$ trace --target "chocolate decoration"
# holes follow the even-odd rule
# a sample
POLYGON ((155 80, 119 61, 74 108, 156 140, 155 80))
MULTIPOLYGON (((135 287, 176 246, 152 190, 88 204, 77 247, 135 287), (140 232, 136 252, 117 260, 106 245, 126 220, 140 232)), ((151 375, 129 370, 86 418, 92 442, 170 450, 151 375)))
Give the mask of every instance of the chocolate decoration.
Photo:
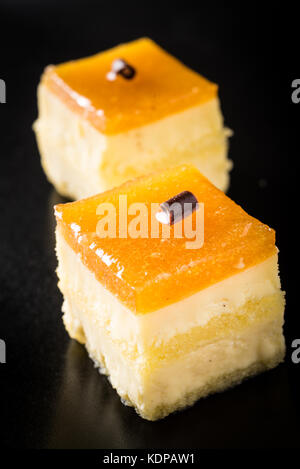
POLYGON ((157 220, 164 224, 172 225, 178 222, 183 218, 188 216, 192 214, 198 207, 198 202, 195 196, 191 192, 187 191, 183 191, 160 205, 161 211, 156 214, 157 220), (184 205, 188 203, 190 205, 184 205))
POLYGON ((136 72, 135 69, 124 60, 122 59, 115 59, 112 64, 112 66, 111 71, 107 74, 107 78, 111 81, 115 80, 118 74, 122 76, 123 78, 127 79, 131 79, 135 76, 136 72))

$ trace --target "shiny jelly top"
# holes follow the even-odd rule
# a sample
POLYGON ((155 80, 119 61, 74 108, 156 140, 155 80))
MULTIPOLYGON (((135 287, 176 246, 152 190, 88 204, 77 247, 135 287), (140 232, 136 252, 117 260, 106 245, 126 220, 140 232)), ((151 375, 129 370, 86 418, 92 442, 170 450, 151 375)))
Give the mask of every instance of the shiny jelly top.
POLYGON ((168 116, 209 101, 217 96, 217 86, 188 68, 149 39, 143 38, 84 59, 69 62, 56 66, 47 66, 41 81, 52 91, 72 110, 79 113, 90 121, 92 125, 105 134, 111 135, 121 133, 151 123, 168 116), (115 63, 119 63, 118 59, 124 61, 135 72, 126 78, 126 74, 119 73, 114 75, 113 68, 115 63))
POLYGON ((117 188, 89 198, 70 203, 56 205, 55 210, 58 228, 69 245, 80 257, 84 265, 93 272, 100 283, 136 314, 147 313, 176 302, 263 261, 277 252, 275 245, 275 234, 272 229, 250 216, 240 207, 214 186, 193 166, 184 165, 130 181, 117 188), (190 191, 203 206, 184 220, 192 220, 195 233, 204 232, 204 243, 195 248, 187 248, 187 236, 193 232, 183 231, 183 237, 178 237, 174 230, 178 228, 176 223, 170 227, 170 236, 166 238, 160 225, 159 232, 153 232, 153 222, 160 204, 183 192, 190 191), (136 237, 136 233, 140 233, 141 237, 136 237), (155 210, 150 210, 153 203, 155 210), (131 205, 137 203, 142 205, 131 205))

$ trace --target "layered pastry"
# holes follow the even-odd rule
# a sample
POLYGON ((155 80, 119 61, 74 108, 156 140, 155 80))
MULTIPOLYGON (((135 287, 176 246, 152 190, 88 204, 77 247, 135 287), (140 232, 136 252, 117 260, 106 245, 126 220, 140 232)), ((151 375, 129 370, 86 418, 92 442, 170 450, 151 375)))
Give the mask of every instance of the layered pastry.
POLYGON ((65 326, 71 337, 84 344, 93 360, 108 377, 123 401, 133 406, 143 418, 151 420, 159 419, 174 411, 193 404, 199 398, 235 385, 245 378, 274 367, 283 360, 285 349, 283 334, 284 296, 280 287, 274 231, 248 214, 213 185, 193 166, 184 165, 130 181, 113 190, 82 200, 56 206, 58 271, 59 287, 64 297, 63 309, 65 326), (159 223, 162 205, 179 194, 192 194, 198 208, 180 221, 192 227, 191 231, 181 230, 182 237, 178 235, 178 221, 167 225, 159 223), (197 230, 204 233, 204 239, 197 245, 186 244, 193 242, 191 234, 197 237, 197 230), (168 226, 168 235, 163 230, 163 226, 168 226), (198 218, 201 204, 203 216, 198 218))
POLYGON ((185 66, 149 39, 140 39, 91 57, 46 68, 38 88, 38 100, 39 116, 34 126, 43 167, 48 178, 54 185, 59 193, 74 199, 85 197, 107 190, 137 176, 183 163, 190 163, 196 166, 220 189, 225 191, 228 186, 230 162, 227 158, 227 142, 228 130, 224 129, 218 96, 217 86, 185 66))

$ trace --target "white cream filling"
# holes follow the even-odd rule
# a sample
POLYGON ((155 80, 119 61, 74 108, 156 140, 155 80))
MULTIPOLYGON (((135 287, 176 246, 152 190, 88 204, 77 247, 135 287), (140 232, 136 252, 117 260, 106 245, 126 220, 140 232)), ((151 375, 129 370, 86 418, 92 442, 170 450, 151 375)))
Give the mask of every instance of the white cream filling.
POLYGON ((76 198, 87 197, 111 188, 137 176, 179 164, 192 163, 219 188, 225 190, 228 185, 228 173, 232 165, 227 158, 227 141, 228 131, 223 128, 223 119, 217 97, 208 102, 150 124, 129 131, 114 135, 105 135, 98 131, 83 117, 72 111, 53 93, 42 83, 38 90, 39 117, 34 126, 45 172, 50 180, 61 193, 76 198))
POLYGON ((58 229, 57 231, 57 253, 59 261, 58 274, 60 281, 60 288, 65 295, 82 295, 87 310, 96 317, 99 324, 106 328, 113 340, 126 341, 129 347, 137 346, 140 352, 152 345, 160 345, 179 333, 183 333, 197 326, 204 326, 213 317, 223 314, 232 313, 249 300, 258 300, 263 297, 274 294, 280 290, 280 282, 278 274, 277 254, 256 266, 234 275, 185 299, 150 313, 144 314, 135 314, 123 305, 116 297, 103 287, 92 272, 82 264, 81 260, 66 242, 58 229))
POLYGON ((249 327, 237 334, 209 343, 205 343, 189 353, 163 363, 151 370, 151 375, 143 376, 143 363, 148 357, 141 354, 136 360, 129 360, 122 354, 122 350, 118 344, 112 341, 105 328, 97 327, 97 322, 83 312, 71 298, 66 297, 63 308, 66 317, 71 321, 79 321, 85 332, 87 349, 94 360, 109 377, 112 385, 123 399, 132 403, 143 417, 151 420, 160 418, 173 411, 191 404, 196 400, 213 392, 220 391, 238 382, 248 376, 275 366, 283 359, 285 347, 282 332, 282 316, 249 327))

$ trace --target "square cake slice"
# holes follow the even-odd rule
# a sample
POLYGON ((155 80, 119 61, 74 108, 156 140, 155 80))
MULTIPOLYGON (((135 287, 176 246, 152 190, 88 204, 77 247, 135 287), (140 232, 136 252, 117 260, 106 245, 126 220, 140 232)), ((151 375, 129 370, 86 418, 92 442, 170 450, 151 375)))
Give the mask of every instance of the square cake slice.
POLYGON ((149 39, 140 39, 91 57, 45 68, 38 90, 39 117, 34 126, 43 167, 48 178, 62 195, 77 199, 93 195, 112 188, 132 178, 169 167, 187 163, 195 165, 221 190, 227 190, 230 162, 227 158, 227 140, 228 130, 224 129, 217 92, 217 86, 185 66, 149 39), (126 75, 126 70, 133 70, 132 74, 126 75))
POLYGON ((193 166, 184 165, 128 182, 113 190, 82 200, 56 206, 58 271, 59 287, 64 297, 63 309, 65 325, 71 337, 84 344, 93 360, 109 378, 112 385, 124 401, 133 406, 142 417, 151 420, 159 419, 176 410, 192 404, 199 398, 235 385, 245 378, 273 367, 284 359, 285 347, 282 329, 284 316, 284 296, 280 287, 274 231, 248 214, 213 185, 193 166), (182 220, 185 224, 189 220, 195 234, 204 228, 204 241, 196 247, 187 245, 187 239, 191 242, 191 232, 184 230, 182 237, 175 233, 179 221, 170 226, 167 237, 160 223, 158 232, 153 229, 161 204, 186 191, 190 192, 203 207, 204 217, 199 225, 197 218, 200 208, 182 220))

